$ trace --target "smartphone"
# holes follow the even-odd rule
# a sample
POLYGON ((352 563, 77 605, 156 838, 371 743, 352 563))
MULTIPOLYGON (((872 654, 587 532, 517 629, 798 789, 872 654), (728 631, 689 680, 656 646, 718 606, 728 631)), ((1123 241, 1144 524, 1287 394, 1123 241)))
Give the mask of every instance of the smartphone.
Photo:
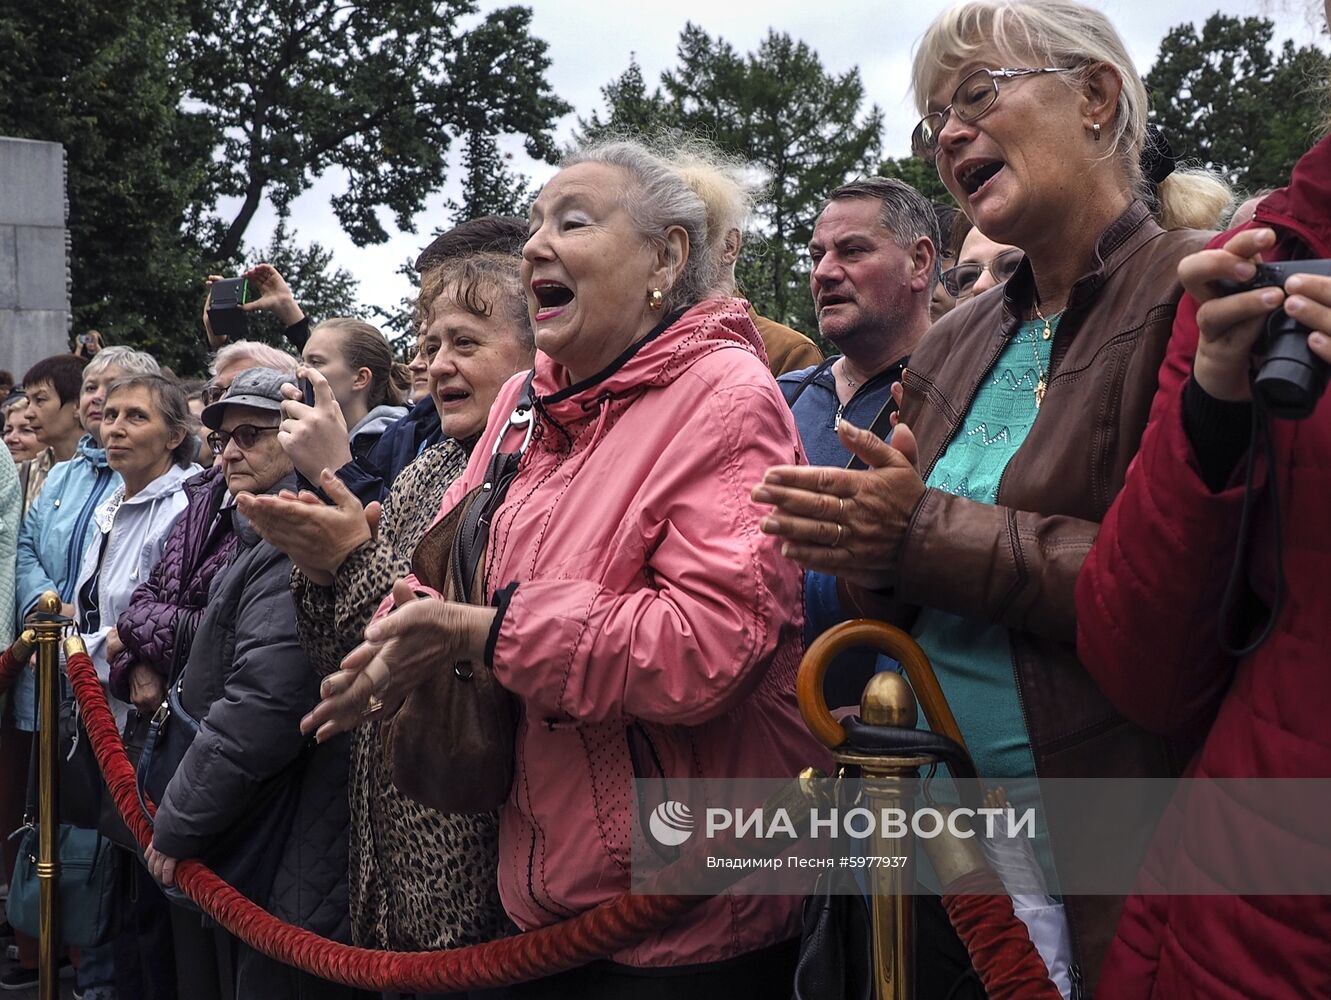
POLYGON ((80 345, 89 347, 94 346, 94 337, 90 334, 78 335, 78 342, 80 345))
POLYGON ((315 407, 315 395, 312 383, 308 378, 299 378, 298 383, 302 393, 303 401, 307 406, 315 407))

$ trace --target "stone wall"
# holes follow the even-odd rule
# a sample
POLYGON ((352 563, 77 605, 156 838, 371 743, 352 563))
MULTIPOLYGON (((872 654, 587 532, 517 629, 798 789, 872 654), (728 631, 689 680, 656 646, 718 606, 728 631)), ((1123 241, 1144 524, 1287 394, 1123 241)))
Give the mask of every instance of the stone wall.
POLYGON ((70 289, 64 150, 61 144, 0 137, 0 369, 8 369, 19 380, 28 367, 45 356, 69 351, 70 289))

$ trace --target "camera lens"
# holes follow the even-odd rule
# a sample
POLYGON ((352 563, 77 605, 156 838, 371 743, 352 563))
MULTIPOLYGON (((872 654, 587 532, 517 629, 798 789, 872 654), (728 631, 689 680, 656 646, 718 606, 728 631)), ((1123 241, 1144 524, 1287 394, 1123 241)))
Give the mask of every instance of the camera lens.
POLYGON ((1254 394, 1261 398, 1268 412, 1274 417, 1293 420, 1303 419, 1310 415, 1327 387, 1328 365, 1310 351, 1307 341, 1310 330, 1280 310, 1269 316, 1265 341, 1265 357, 1253 382, 1254 394))

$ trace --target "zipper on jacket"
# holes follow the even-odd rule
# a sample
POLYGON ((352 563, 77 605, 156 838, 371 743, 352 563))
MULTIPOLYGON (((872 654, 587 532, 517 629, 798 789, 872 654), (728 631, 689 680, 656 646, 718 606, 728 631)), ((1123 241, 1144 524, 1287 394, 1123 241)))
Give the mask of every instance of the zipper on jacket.
POLYGON ((85 548, 82 544, 87 527, 96 508, 100 505, 111 476, 111 472, 108 467, 97 468, 94 484, 75 524, 75 530, 67 545, 65 579, 71 583, 76 583, 79 571, 82 565, 85 548))

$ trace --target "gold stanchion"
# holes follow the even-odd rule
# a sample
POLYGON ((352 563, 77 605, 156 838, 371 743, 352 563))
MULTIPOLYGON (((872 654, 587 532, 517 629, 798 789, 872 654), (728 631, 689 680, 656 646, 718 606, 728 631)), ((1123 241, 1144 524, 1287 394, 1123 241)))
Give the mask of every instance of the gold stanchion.
POLYGON ((36 871, 40 889, 39 943, 39 1000, 58 1000, 58 963, 59 941, 58 887, 60 870, 58 851, 58 762, 57 755, 59 687, 59 652, 62 635, 72 621, 61 614, 62 604, 57 594, 48 591, 39 600, 28 622, 36 638, 38 665, 39 730, 38 735, 39 772, 38 809, 39 832, 36 871))
MULTIPOLYGON (((913 835, 907 825, 900 836, 889 835, 881 822, 876 825, 872 853, 880 858, 905 858, 902 867, 876 866, 869 871, 873 894, 873 943, 876 1000, 911 1000, 915 996, 914 979, 915 936, 913 894, 915 875, 913 835)), ((892 756, 864 754, 842 749, 833 751, 837 763, 859 767, 866 803, 875 816, 882 816, 885 810, 911 811, 917 790, 919 769, 935 762, 934 757, 921 754, 892 756)), ((859 718, 869 725, 915 728, 918 706, 908 683, 896 673, 874 674, 863 693, 859 718)))
MULTIPOLYGON (((850 749, 845 728, 831 715, 823 695, 823 681, 830 662, 844 649, 865 646, 888 653, 901 663, 910 681, 893 672, 874 674, 863 692, 859 719, 869 726, 914 729, 918 719, 917 692, 933 729, 963 746, 961 735, 925 654, 907 633, 879 621, 855 620, 831 628, 810 645, 798 673, 797 691, 800 710, 811 732, 830 749, 838 764, 860 768, 864 795, 876 817, 889 808, 912 812, 919 781, 919 769, 939 762, 929 753, 870 753, 850 749)), ((889 836, 881 822, 875 826, 874 853, 881 858, 904 858, 901 868, 881 865, 870 868, 873 897, 873 938, 876 1000, 913 1000, 915 939, 913 896, 915 876, 913 835, 908 825, 900 837, 889 836)))

